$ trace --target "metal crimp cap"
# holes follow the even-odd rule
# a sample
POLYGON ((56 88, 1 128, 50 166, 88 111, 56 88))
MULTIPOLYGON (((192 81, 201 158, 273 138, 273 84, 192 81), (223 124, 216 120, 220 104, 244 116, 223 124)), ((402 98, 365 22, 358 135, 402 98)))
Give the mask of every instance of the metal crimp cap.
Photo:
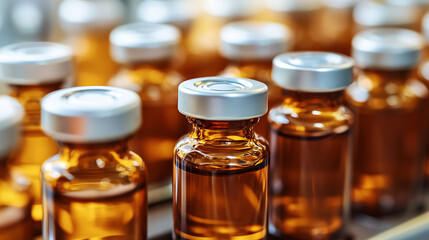
POLYGON ((425 45, 424 38, 418 33, 410 30, 397 28, 378 28, 364 31, 356 35, 352 41, 353 49, 352 53, 357 65, 361 68, 390 69, 408 69, 416 66, 420 58, 421 52, 425 45))
POLYGON ((24 110, 19 102, 13 98, 8 96, 0 96, 0 150, 0 160, 4 160, 14 149, 18 144, 20 134, 21 124, 24 114, 24 110))
POLYGON ((227 58, 240 60, 245 59, 272 59, 277 55, 290 49, 292 44, 292 35, 290 30, 281 24, 271 22, 251 21, 240 21, 226 25, 221 31, 221 43, 220 50, 222 55, 227 58))
POLYGON ((272 78, 276 84, 285 89, 292 90, 310 92, 330 92, 342 90, 348 86, 353 81, 353 68, 354 62, 352 58, 339 54, 324 52, 292 52, 279 55, 273 61, 273 65, 272 78))
POLYGON ((140 99, 138 95, 131 91, 119 88, 95 86, 97 87, 78 87, 59 90, 51 93, 44 97, 42 101, 42 112, 41 121, 42 127, 45 133, 58 141, 78 143, 91 143, 106 142, 126 137, 134 133, 139 127, 141 123, 141 114, 140 99))
POLYGON ((254 118, 264 115, 267 111, 267 86, 259 81, 241 78, 217 77, 206 77, 188 80, 179 84, 178 95, 178 108, 179 112, 187 116, 207 120, 229 121, 234 120, 242 120, 254 118))
POLYGON ((64 45, 47 42, 28 42, 24 43, 13 44, 0 48, 0 81, 11 84, 24 85, 34 85, 46 83, 50 83, 60 81, 64 81, 72 75, 72 52, 70 48, 64 45))
POLYGON ((143 61, 157 61, 167 59, 172 57, 177 49, 180 38, 180 31, 175 27, 167 24, 145 23, 134 23, 121 26, 114 29, 110 34, 111 54, 114 60, 120 63, 127 63, 143 61))

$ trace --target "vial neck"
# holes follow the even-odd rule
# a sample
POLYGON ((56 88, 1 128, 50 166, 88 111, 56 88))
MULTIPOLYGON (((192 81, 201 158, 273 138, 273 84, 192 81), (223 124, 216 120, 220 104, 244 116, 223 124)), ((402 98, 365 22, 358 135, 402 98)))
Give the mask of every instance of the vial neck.
POLYGON ((193 128, 189 136, 191 138, 201 141, 215 142, 224 141, 247 141, 251 140, 255 138, 254 128, 254 124, 258 122, 260 118, 255 118, 247 120, 231 121, 219 121, 205 120, 188 117, 188 121, 193 124, 193 128))
POLYGON ((23 121, 24 129, 34 127, 38 127, 40 124, 40 116, 41 108, 40 103, 43 97, 48 94, 56 90, 60 89, 63 84, 66 80, 59 80, 53 83, 34 85, 9 85, 10 89, 10 95, 18 100, 23 106, 25 110, 25 116, 23 121))
POLYGON ((231 66, 242 67, 248 67, 267 68, 271 68, 272 66, 272 59, 230 59, 229 61, 231 66))
POLYGON ((315 110, 326 111, 335 110, 343 105, 343 90, 332 92, 305 92, 297 91, 283 90, 284 98, 282 105, 285 107, 295 109, 297 111, 302 111, 315 110))
POLYGON ((132 63, 124 64, 123 67, 125 69, 132 72, 144 71, 150 68, 165 72, 170 70, 172 65, 172 63, 171 59, 163 59, 165 60, 149 61, 134 62, 132 63))
POLYGON ((378 86, 383 87, 389 84, 405 84, 407 80, 411 79, 416 73, 415 73, 414 69, 396 70, 389 70, 369 69, 362 69, 360 75, 357 80, 362 83, 369 82, 373 88, 377 88, 378 86))

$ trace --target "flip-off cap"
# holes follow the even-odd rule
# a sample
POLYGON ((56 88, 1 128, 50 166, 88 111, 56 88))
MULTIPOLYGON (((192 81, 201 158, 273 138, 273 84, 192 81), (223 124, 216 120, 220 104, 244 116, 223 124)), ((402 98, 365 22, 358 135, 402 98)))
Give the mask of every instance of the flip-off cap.
POLYGON ((314 11, 322 8, 323 6, 320 0, 267 0, 266 5, 269 9, 273 11, 284 12, 303 12, 314 11))
POLYGON ((413 68, 419 61, 421 52, 425 44, 424 39, 419 33, 407 29, 391 28, 383 28, 379 29, 373 29, 364 31, 356 35, 352 41, 353 49, 352 55, 355 60, 357 65, 362 68, 395 69, 402 69, 413 68))
POLYGON ((72 52, 69 47, 60 44, 45 42, 28 42, 9 45, 1 48, 0 49, 0 81, 11 84, 26 85, 32 85, 55 82, 69 78, 72 73, 72 52))
POLYGON ((240 78, 216 77, 208 77, 204 78, 198 78, 185 81, 179 85, 178 96, 178 110, 184 115, 200 119, 211 120, 225 121, 250 119, 262 116, 267 112, 267 86, 261 82, 253 80, 240 78))
POLYGON ((371 1, 363 1, 356 4, 353 14, 354 21, 358 24, 362 26, 373 27, 401 27, 410 25, 417 22, 420 15, 419 10, 416 6, 411 4, 403 5, 371 1))
POLYGON ((11 97, 7 96, 0 96, 0 150, 0 160, 4 160, 14 149, 17 146, 20 134, 20 127, 21 123, 24 113, 23 109, 19 102, 11 97))
POLYGON ((138 95, 131 91, 119 88, 109 87, 76 87, 56 91, 45 96, 42 101, 42 112, 41 121, 42 127, 45 133, 58 141, 78 143, 89 143, 106 142, 123 138, 129 136, 137 130, 141 123, 141 114, 140 99, 138 95))
POLYGON ((180 31, 175 27, 167 24, 145 23, 136 23, 124 25, 116 28, 110 33, 111 50, 111 54, 114 60, 120 63, 126 63, 142 61, 155 61, 167 59, 172 57, 177 49, 180 38, 180 31))
POLYGON ((72 33, 75 32, 84 32, 104 30, 109 30, 121 24, 124 20, 125 12, 125 8, 123 4, 120 0, 64 0, 59 6, 58 12, 61 28, 62 26, 63 31, 72 33))
POLYGON ((353 61, 351 58, 344 55, 324 52, 293 52, 279 55, 273 61, 273 67, 272 78, 276 84, 285 89, 308 92, 330 92, 342 90, 348 86, 353 81, 353 61))
POLYGON ((170 24, 175 26, 181 29, 189 29, 193 21, 196 16, 196 10, 194 4, 191 0, 145 0, 140 3, 137 9, 136 15, 138 19, 144 22, 157 23, 161 23, 170 24))
POLYGON ((213 16, 224 18, 235 18, 246 17, 250 16, 254 14, 259 10, 258 5, 260 0, 203 0, 203 7, 206 13, 213 16))
POLYGON ((279 23, 251 21, 241 21, 228 24, 221 31, 221 44, 220 48, 221 54, 227 58, 239 60, 244 59, 272 59, 277 55, 291 48, 292 35, 289 29, 279 23))

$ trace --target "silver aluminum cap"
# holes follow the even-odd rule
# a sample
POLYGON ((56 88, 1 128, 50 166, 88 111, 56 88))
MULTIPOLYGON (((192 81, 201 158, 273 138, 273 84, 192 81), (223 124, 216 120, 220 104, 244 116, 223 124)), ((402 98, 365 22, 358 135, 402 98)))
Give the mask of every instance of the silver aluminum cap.
POLYGON ((176 27, 166 24, 146 23, 140 22, 142 23, 134 23, 121 26, 114 29, 110 34, 111 54, 115 61, 121 63, 126 63, 144 61, 156 61, 171 58, 176 52, 180 39, 180 32, 176 27))
POLYGON ((221 42, 220 51, 223 56, 229 59, 272 59, 277 55, 290 49, 292 44, 292 35, 290 30, 281 24, 269 22, 251 21, 241 21, 228 24, 221 31, 221 42))
POLYGON ((308 92, 330 92, 342 90, 348 86, 353 81, 353 67, 354 63, 352 58, 343 55, 325 52, 292 52, 279 55, 273 61, 273 67, 272 78, 277 85, 285 89, 308 92))
POLYGON ((106 142, 123 138, 132 134, 137 130, 141 123, 141 114, 140 99, 138 95, 131 91, 119 88, 95 86, 97 87, 78 87, 59 90, 51 93, 44 97, 42 101, 42 109, 41 122, 43 130, 46 134, 59 141, 77 143, 89 143, 106 142))
POLYGON ((422 33, 423 33, 425 37, 427 42, 429 42, 429 12, 427 12, 424 16, 422 20, 422 33))
POLYGON ((181 29, 186 30, 190 28, 192 23, 196 16, 196 11, 194 3, 190 0, 147 0, 140 3, 137 8, 136 15, 137 19, 144 22, 157 23, 161 23, 170 24, 175 26, 181 29))
POLYGON ((353 14, 354 21, 358 24, 362 26, 371 27, 399 27, 411 25, 417 22, 420 15, 419 10, 416 6, 411 4, 407 5, 392 4, 372 1, 363 1, 356 4, 353 14))
POLYGON ((13 44, 0 48, 0 81, 2 81, 10 84, 27 85, 33 85, 54 82, 68 78, 72 75, 72 52, 70 48, 64 45, 47 42, 27 42, 23 43, 13 44))
POLYGON ((0 160, 4 160, 15 148, 18 144, 20 133, 20 127, 24 114, 23 108, 18 101, 11 97, 7 96, 0 96, 0 150, 0 160))
POLYGON ((305 12, 318 10, 322 8, 323 6, 320 0, 266 0, 266 4, 267 8, 273 11, 284 12, 305 12))
POLYGON ((203 7, 204 11, 210 15, 223 18, 233 18, 248 17, 255 14, 259 11, 259 0, 203 0, 203 7))
POLYGON ((125 8, 123 4, 120 0, 65 0, 59 4, 58 15, 61 27, 66 33, 79 33, 84 32, 109 30, 119 25, 124 21, 125 15, 125 8))
POLYGON ((253 80, 240 78, 218 77, 207 77, 188 80, 179 85, 178 94, 178 111, 184 115, 200 119, 211 120, 225 121, 250 119, 262 116, 267 112, 267 86, 263 83, 253 80))
POLYGON ((357 65, 361 68, 392 69, 404 69, 413 68, 418 62, 420 58, 421 52, 425 44, 424 39, 419 33, 407 29, 391 28, 382 28, 378 29, 373 29, 364 31, 356 35, 352 41, 353 49, 352 53, 357 65))

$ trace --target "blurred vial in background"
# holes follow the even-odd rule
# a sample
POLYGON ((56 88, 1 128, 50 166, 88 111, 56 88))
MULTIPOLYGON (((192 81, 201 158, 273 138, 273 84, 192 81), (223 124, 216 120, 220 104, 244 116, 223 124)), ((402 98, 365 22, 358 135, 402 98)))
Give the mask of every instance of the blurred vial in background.
POLYGON ((137 94, 123 89, 107 87, 77 87, 56 91, 46 96, 42 102, 42 126, 46 134, 57 140, 60 147, 59 153, 47 160, 42 167, 43 207, 44 212, 43 229, 44 240, 101 239, 146 240, 147 236, 147 171, 141 157, 129 151, 127 143, 141 124, 141 111, 140 100, 137 94))
POLYGON ((253 132, 254 125, 258 123, 258 118, 267 112, 267 86, 260 82, 248 79, 217 77, 208 77, 188 80, 179 85, 179 99, 178 108, 181 113, 187 116, 188 121, 192 124, 192 131, 178 140, 175 151, 173 186, 173 206, 174 226, 173 239, 177 240, 190 239, 235 239, 258 240, 267 239, 268 178, 269 149, 267 141, 253 132))
MULTIPOLYGON (((260 81, 264 83, 268 86, 268 106, 270 107, 281 102, 282 100, 281 88, 274 84, 271 78, 272 61, 275 56, 290 49, 293 44, 292 34, 288 28, 282 25, 277 23, 258 21, 241 21, 228 24, 221 31, 221 44, 220 49, 221 55, 229 61, 228 65, 221 75, 231 77, 235 77, 252 79, 260 81)), ((260 117, 260 123, 255 126, 255 132, 265 138, 267 138, 269 128, 266 115, 260 117)))
POLYGON ((320 47, 318 42, 322 40, 317 34, 316 28, 318 27, 319 16, 322 12, 323 6, 319 0, 267 0, 265 4, 268 10, 264 15, 264 19, 279 22, 286 25, 292 30, 295 41, 294 42, 294 50, 316 50, 320 47))
POLYGON ((351 148, 351 128, 353 117, 350 111, 344 106, 343 91, 353 80, 353 60, 343 55, 323 52, 294 52, 279 55, 274 59, 273 77, 274 82, 284 89, 283 103, 269 110, 269 120, 271 125, 270 146, 271 151, 270 180, 270 196, 269 231, 271 235, 278 239, 345 239, 350 210, 351 148))
POLYGON ((351 43, 354 33, 353 28, 354 24, 353 17, 353 11, 355 4, 360 0, 321 0, 325 7, 324 7, 320 15, 318 15, 319 19, 316 23, 318 25, 314 29, 319 41, 319 45, 318 50, 324 51, 335 52, 350 55, 351 53, 351 43))
POLYGON ((29 240, 33 238, 31 211, 31 204, 32 198, 28 189, 28 185, 20 183, 19 179, 14 179, 6 165, 8 159, 19 143, 20 127, 24 113, 22 107, 18 101, 8 96, 0 96, 0 179, 0 239, 5 240, 29 240))
POLYGON ((174 65, 178 67, 178 72, 185 73, 193 68, 188 62, 193 46, 189 44, 190 41, 189 34, 197 14, 198 7, 196 5, 195 1, 189 0, 146 0, 141 2, 136 11, 136 16, 138 21, 153 23, 161 23, 174 25, 181 30, 181 37, 179 53, 174 65))
POLYGON ((183 79, 172 66, 179 45, 180 33, 176 27, 164 24, 146 23, 135 23, 121 26, 113 30, 110 36, 112 58, 121 65, 121 69, 110 81, 109 85, 128 89, 140 94, 143 111, 143 124, 130 143, 130 148, 145 159, 149 173, 149 183, 164 181, 170 183, 172 172, 172 166, 173 152, 176 140, 178 138, 187 132, 187 121, 177 110, 177 87, 183 79))
POLYGON ((197 16, 188 37, 186 44, 187 54, 188 54, 183 71, 184 76, 188 79, 197 77, 212 76, 216 75, 226 67, 226 60, 220 56, 219 50, 220 40, 220 32, 222 27, 231 22, 239 20, 243 20, 252 18, 258 13, 259 0, 203 0, 198 3, 202 9, 200 15, 197 16))
POLYGON ((76 69, 76 80, 75 84, 78 86, 107 85, 108 80, 117 72, 117 66, 111 58, 109 52, 109 37, 110 31, 124 21, 125 9, 121 0, 99 0, 95 1, 89 0, 65 0, 60 4, 58 12, 61 27, 65 34, 67 44, 71 46, 75 53, 76 69))
POLYGON ((400 218, 412 213, 421 203, 425 133, 423 122, 423 105, 427 98, 428 90, 421 82, 416 79, 415 72, 424 43, 423 36, 411 30, 392 28, 381 28, 363 31, 353 38, 353 56, 359 71, 355 82, 346 89, 346 101, 355 115, 353 138, 354 145, 353 163, 353 207, 357 216, 368 216, 376 221, 370 227, 375 228, 389 226, 376 224, 385 221, 377 221, 392 218, 400 218))
POLYGON ((40 168, 43 162, 56 153, 58 149, 54 141, 48 137, 42 132, 40 124, 40 100, 47 94, 60 88, 72 75, 72 54, 70 49, 63 45, 53 43, 41 42, 30 42, 9 45, 0 49, 0 81, 6 83, 11 90, 10 95, 18 100, 23 106, 25 110, 25 116, 23 121, 22 138, 22 146, 9 162, 12 174, 18 174, 22 173, 31 180, 31 187, 35 200, 32 210, 32 217, 39 224, 38 228, 40 228, 42 217, 41 189, 40 182, 40 168))
POLYGON ((364 0, 357 3, 354 9, 353 16, 355 24, 355 28, 354 30, 356 33, 360 31, 372 28, 383 27, 396 27, 405 28, 417 31, 419 31, 420 21, 420 12, 419 8, 415 5, 410 3, 406 4, 399 4, 393 1, 389 1, 364 0))

